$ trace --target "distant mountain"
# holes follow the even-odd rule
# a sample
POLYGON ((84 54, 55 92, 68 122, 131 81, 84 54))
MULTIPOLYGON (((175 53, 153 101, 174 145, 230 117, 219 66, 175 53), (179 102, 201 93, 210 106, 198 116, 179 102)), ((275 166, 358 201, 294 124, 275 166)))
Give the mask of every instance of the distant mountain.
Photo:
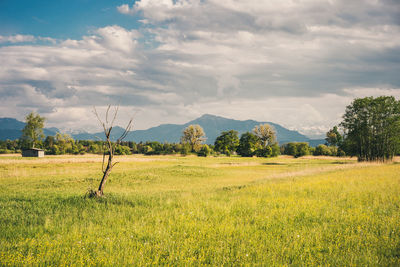
MULTIPOLYGON (((76 140, 103 140, 105 139, 105 135, 104 132, 100 132, 92 134, 90 133, 84 132, 80 132, 82 133, 75 134, 71 134, 72 137, 76 140)), ((111 132, 111 140, 116 140, 122 135, 125 130, 124 128, 118 126, 114 126, 111 132)), ((128 138, 123 139, 126 141, 134 141, 132 140, 128 140, 128 138)))
MULTIPOLYGON (((17 120, 13 118, 0 118, 0 140, 8 140, 6 139, 13 140, 18 139, 20 138, 22 134, 22 130, 25 126, 25 123, 17 120)), ((55 135, 59 130, 56 128, 45 128, 43 131, 46 136, 51 135, 55 135)))
MULTIPOLYGON (((291 142, 308 142, 313 146, 324 143, 324 140, 313 140, 304 135, 300 134, 299 132, 287 129, 275 123, 269 122, 261 122, 250 120, 241 121, 208 114, 202 116, 185 124, 165 124, 145 130, 141 130, 131 131, 124 140, 129 141, 141 142, 152 141, 176 143, 180 141, 183 129, 192 124, 198 124, 204 129, 207 139, 206 143, 212 144, 222 131, 235 130, 239 132, 239 135, 245 132, 250 131, 257 125, 267 123, 274 127, 277 133, 277 137, 280 144, 291 142)), ((19 138, 21 134, 20 130, 24 127, 25 123, 9 118, 0 119, 0 139, 12 139, 19 138), (2 134, 3 129, 9 133, 6 138, 2 134), (13 129, 10 125, 15 125, 13 129)), ((93 140, 104 139, 104 132, 94 133, 85 133, 71 134, 75 140, 93 140)), ((118 126, 113 128, 111 139, 115 140, 123 133, 124 129, 118 126)), ((46 135, 53 135, 59 130, 53 128, 44 130, 46 135)))
POLYGON ((25 123, 17 120, 13 118, 0 118, 0 129, 6 129, 21 130, 25 127, 25 123))
POLYGON ((213 144, 216 138, 220 135, 222 131, 235 130, 239 132, 239 135, 245 132, 250 131, 257 125, 264 123, 268 123, 276 129, 279 143, 284 143, 294 141, 309 141, 309 138, 295 131, 289 130, 277 124, 269 122, 259 122, 252 120, 241 121, 239 120, 229 119, 218 116, 206 114, 185 124, 180 125, 174 124, 166 124, 151 128, 147 130, 139 130, 131 132, 127 137, 126 140, 131 140, 137 142, 153 141, 166 142, 179 142, 183 129, 192 124, 198 124, 204 129, 207 139, 206 143, 210 143, 213 144))
MULTIPOLYGON (((275 123, 269 122, 261 122, 250 120, 241 121, 208 114, 205 115, 184 124, 165 124, 147 129, 148 130, 138 130, 130 132, 125 139, 127 141, 143 142, 150 141, 166 142, 175 143, 180 141, 183 129, 192 124, 198 124, 204 129, 207 138, 206 143, 213 144, 216 138, 220 135, 222 131, 234 130, 238 131, 240 136, 243 132, 251 131, 257 125, 267 123, 274 127, 277 133, 277 137, 280 144, 291 142, 308 142, 314 146, 326 142, 323 140, 312 140, 296 131, 289 130, 275 123)), ((88 134, 72 135, 76 139, 96 140, 95 136, 103 138, 104 134, 100 132, 95 134, 88 134)), ((119 127, 118 133, 114 132, 114 140, 119 136, 123 129, 119 127)))

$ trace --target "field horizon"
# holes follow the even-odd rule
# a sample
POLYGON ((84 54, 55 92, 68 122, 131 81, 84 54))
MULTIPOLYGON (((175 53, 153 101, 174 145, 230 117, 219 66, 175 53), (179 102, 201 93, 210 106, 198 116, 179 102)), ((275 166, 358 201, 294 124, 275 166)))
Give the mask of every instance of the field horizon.
POLYGON ((106 185, 104 198, 92 199, 85 197, 88 188, 96 188, 100 182, 102 155, 65 156, 47 156, 43 158, 25 158, 15 155, 1 155, 0 160, 0 265, 36 265, 152 265, 157 264, 258 265, 400 265, 400 158, 390 163, 359 163, 355 158, 311 157, 294 158, 287 156, 272 158, 153 156, 135 155, 114 157, 118 161, 106 185))

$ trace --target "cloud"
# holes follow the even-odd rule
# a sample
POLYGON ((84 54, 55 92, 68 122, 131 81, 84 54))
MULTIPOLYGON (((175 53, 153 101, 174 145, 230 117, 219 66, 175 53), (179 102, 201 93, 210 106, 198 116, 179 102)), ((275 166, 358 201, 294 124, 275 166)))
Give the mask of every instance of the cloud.
POLYGON ((24 35, 16 34, 18 35, 8 36, 1 36, 0 34, 0 44, 5 43, 11 43, 15 44, 16 43, 31 42, 35 42, 36 40, 36 38, 34 36, 30 35, 24 35))
POLYGON ((47 37, 39 37, 41 36, 36 37, 32 35, 24 35, 18 34, 16 35, 8 36, 4 36, 0 35, 0 45, 3 44, 9 44, 28 43, 38 43, 36 42, 47 43, 56 44, 57 42, 57 40, 53 38, 47 37))
MULTIPOLYGON (((101 107, 110 104, 121 104, 121 118, 127 118, 130 112, 138 111, 135 126, 142 129, 162 123, 183 123, 207 112, 238 119, 253 119, 276 122, 308 134, 319 135, 340 121, 342 113, 353 98, 367 95, 388 94, 399 96, 400 76, 399 52, 400 48, 400 12, 397 1, 354 0, 350 2, 342 0, 319 1, 315 0, 280 1, 192 0, 139 0, 132 5, 124 4, 117 7, 119 13, 141 19, 142 23, 138 29, 128 29, 115 25, 95 29, 78 40, 69 39, 31 45, 12 45, 12 37, 0 37, 0 42, 11 44, 0 48, 0 57, 3 63, 0 67, 0 97, 7 107, 0 110, 4 113, 7 109, 21 118, 31 109, 42 109, 53 126, 95 128, 97 123, 90 119, 92 104, 101 107), (23 94, 35 97, 36 101, 29 101, 23 94), (85 114, 81 119, 75 114, 85 114)), ((41 38, 32 36, 31 43, 41 38)))
POLYGON ((124 4, 122 5, 117 7, 118 12, 120 12, 122 14, 131 14, 133 13, 128 4, 124 4))
MULTIPOLYGON (((379 55, 371 65, 370 57, 400 47, 399 27, 395 22, 396 10, 393 3, 383 4, 371 1, 358 1, 353 5, 343 1, 272 1, 267 3, 256 1, 138 1, 131 8, 132 14, 142 13, 147 22, 152 25, 147 30, 155 35, 155 39, 159 44, 157 51, 169 56, 169 64, 176 66, 180 72, 188 72, 192 75, 205 72, 216 81, 215 94, 220 97, 221 86, 228 77, 238 85, 233 87, 236 95, 255 97, 260 94, 279 95, 310 95, 333 92, 340 93, 342 88, 355 85, 378 86, 388 83, 398 87, 399 83, 394 72, 399 70, 398 64, 392 68, 388 68, 385 61, 379 55)), ((226 90, 228 95, 233 95, 226 90)), ((396 54, 392 51, 390 55, 396 54)))

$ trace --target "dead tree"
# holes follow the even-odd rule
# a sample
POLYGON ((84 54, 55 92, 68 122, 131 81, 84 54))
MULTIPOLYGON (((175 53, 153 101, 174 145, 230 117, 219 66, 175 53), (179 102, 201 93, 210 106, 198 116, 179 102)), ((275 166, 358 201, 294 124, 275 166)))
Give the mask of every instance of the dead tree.
POLYGON ((102 168, 103 176, 97 191, 93 191, 89 192, 89 195, 99 197, 103 196, 103 191, 105 183, 113 168, 118 162, 113 162, 114 155, 116 146, 120 144, 122 140, 126 137, 132 127, 132 123, 133 119, 130 120, 121 136, 115 141, 117 142, 112 142, 110 138, 111 132, 114 125, 115 120, 117 116, 119 107, 118 106, 114 108, 114 113, 111 120, 109 120, 110 110, 111 106, 109 105, 106 112, 105 121, 106 122, 102 121, 95 107, 94 108, 94 112, 96 116, 103 128, 106 139, 103 145, 103 157, 102 168), (107 165, 105 167, 105 159, 108 155, 107 165))

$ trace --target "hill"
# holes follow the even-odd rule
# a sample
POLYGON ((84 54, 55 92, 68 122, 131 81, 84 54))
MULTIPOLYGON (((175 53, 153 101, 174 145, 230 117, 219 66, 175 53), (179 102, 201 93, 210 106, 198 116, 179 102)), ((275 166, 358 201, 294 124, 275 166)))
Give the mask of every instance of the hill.
POLYGON ((277 133, 278 141, 281 143, 296 141, 303 141, 307 142, 311 139, 295 131, 289 130, 275 123, 269 122, 261 122, 250 120, 241 121, 208 114, 206 114, 198 118, 182 125, 172 124, 166 124, 151 128, 147 130, 139 130, 131 132, 128 136, 126 140, 130 140, 138 142, 143 141, 175 142, 179 142, 183 129, 192 124, 198 124, 204 129, 207 139, 206 143, 214 143, 215 139, 219 136, 222 131, 235 130, 239 132, 239 135, 245 132, 250 131, 257 125, 264 123, 267 123, 274 127, 277 133))
MULTIPOLYGON (((287 129, 278 124, 270 122, 262 122, 251 120, 236 120, 208 114, 206 114, 196 119, 183 124, 164 124, 144 130, 138 130, 130 132, 125 139, 127 141, 141 142, 152 141, 176 143, 180 141, 183 129, 192 124, 198 124, 204 129, 207 139, 206 143, 212 144, 222 131, 235 130, 239 132, 239 135, 245 132, 250 131, 257 125, 267 123, 274 127, 277 133, 277 137, 280 144, 291 142, 309 142, 312 147, 325 142, 322 140, 313 140, 304 135, 300 134, 299 132, 287 129)), ((7 139, 13 140, 21 137, 21 131, 25 123, 9 118, 0 118, 0 139, 4 140, 7 139)), ((88 133, 85 132, 71 135, 76 140, 96 140, 104 138, 104 132, 94 133, 88 133)), ((112 139, 115 140, 120 136, 124 129, 116 125, 112 132, 112 139)), ((58 130, 55 128, 45 129, 45 135, 54 135, 58 130)))
MULTIPOLYGON (((274 127, 277 133, 277 137, 280 144, 291 142, 308 142, 314 146, 326 142, 323 140, 313 140, 304 135, 300 134, 299 132, 287 129, 278 124, 270 122, 262 122, 251 120, 236 120, 208 114, 206 114, 196 119, 183 124, 164 124, 144 130, 137 130, 129 133, 125 140, 139 142, 154 141, 175 143, 180 141, 183 129, 192 124, 198 124, 204 129, 207 139, 206 143, 212 144, 222 131, 235 130, 239 132, 239 135, 245 132, 250 131, 257 125, 267 123, 274 127)), ((86 133, 78 135, 74 135, 74 139, 89 139, 96 140, 95 136, 102 137, 104 134, 100 132, 92 135, 86 133)), ((114 139, 118 138, 119 133, 124 129, 118 127, 114 134, 114 139)))
MULTIPOLYGON (((13 118, 0 118, 0 140, 8 140, 6 139, 13 140, 18 139, 20 138, 22 134, 21 130, 25 127, 25 123, 17 120, 13 118)), ((51 135, 55 135, 59 130, 56 128, 45 128, 43 131, 46 136, 51 135)))

